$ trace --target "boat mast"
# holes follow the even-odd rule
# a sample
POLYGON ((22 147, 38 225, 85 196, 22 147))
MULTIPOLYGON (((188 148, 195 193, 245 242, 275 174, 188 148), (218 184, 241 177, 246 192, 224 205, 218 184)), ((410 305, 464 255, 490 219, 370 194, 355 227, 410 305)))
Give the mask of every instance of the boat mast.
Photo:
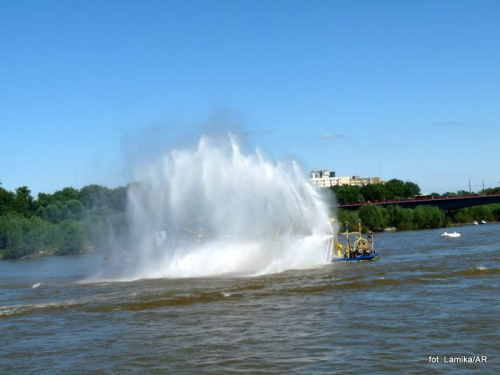
POLYGON ((345 222, 345 226, 346 240, 346 245, 345 256, 346 258, 350 258, 351 247, 348 230, 348 222, 345 222))

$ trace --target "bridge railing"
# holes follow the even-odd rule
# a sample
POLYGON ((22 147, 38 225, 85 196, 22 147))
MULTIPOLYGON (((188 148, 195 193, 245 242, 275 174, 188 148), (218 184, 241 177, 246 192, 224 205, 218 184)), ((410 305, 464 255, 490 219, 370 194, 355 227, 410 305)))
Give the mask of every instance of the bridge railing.
POLYGON ((485 197, 500 196, 500 193, 491 193, 487 194, 470 194, 466 195, 446 196, 440 196, 436 197, 432 196, 428 197, 415 197, 397 200, 370 201, 359 202, 345 203, 341 203, 337 204, 337 207, 342 208, 343 206, 347 207, 360 206, 368 204, 394 204, 419 201, 425 202, 428 201, 440 200, 453 199, 470 198, 475 197, 485 197))

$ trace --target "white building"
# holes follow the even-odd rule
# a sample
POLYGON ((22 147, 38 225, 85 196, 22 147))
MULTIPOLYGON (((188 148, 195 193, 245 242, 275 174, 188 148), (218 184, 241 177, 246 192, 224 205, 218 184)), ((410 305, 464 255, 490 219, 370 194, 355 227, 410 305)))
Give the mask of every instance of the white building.
POLYGON ((354 186, 362 186, 372 184, 377 184, 381 183, 380 178, 378 177, 373 177, 363 178, 358 176, 348 177, 335 177, 335 172, 327 170, 316 169, 312 171, 310 175, 312 183, 320 187, 327 187, 347 185, 354 186))
POLYGON ((328 187, 335 186, 339 185, 339 178, 334 176, 336 175, 334 171, 316 169, 312 171, 310 175, 311 177, 311 181, 316 185, 320 187, 328 187))
POLYGON ((353 176, 350 180, 349 185, 354 186, 363 186, 373 184, 380 184, 381 182, 379 177, 365 177, 353 176))

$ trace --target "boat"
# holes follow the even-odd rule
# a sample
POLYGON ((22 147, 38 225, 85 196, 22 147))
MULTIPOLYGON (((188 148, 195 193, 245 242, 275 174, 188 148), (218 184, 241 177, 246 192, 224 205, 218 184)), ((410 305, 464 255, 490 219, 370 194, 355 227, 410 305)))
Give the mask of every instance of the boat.
POLYGON ((486 224, 487 222, 485 220, 481 220, 480 223, 481 224, 486 224))
POLYGON ((379 254, 374 249, 374 244, 373 235, 369 233, 368 238, 362 237, 361 222, 360 220, 358 223, 358 237, 355 238, 354 242, 351 242, 349 235, 347 221, 345 224, 346 244, 342 246, 338 241, 334 241, 334 245, 337 255, 332 258, 332 262, 355 262, 373 260, 377 258, 379 254))
POLYGON ((474 225, 478 225, 478 222, 477 221, 473 221, 472 225, 473 224, 474 225))
POLYGON ((461 234, 455 231, 456 232, 451 233, 445 232, 440 235, 443 237, 452 238, 456 238, 461 236, 461 234))

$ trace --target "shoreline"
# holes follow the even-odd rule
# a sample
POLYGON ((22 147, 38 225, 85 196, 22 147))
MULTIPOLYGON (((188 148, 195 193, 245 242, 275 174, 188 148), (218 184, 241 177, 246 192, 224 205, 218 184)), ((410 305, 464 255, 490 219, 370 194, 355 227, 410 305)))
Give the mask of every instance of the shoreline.
MULTIPOLYGON (((4 253, 0 251, 0 261, 15 261, 46 257, 55 256, 80 255, 91 254, 96 252, 94 251, 89 251, 71 254, 63 254, 57 255, 56 251, 47 251, 37 252, 33 254, 29 254, 19 258, 5 258, 4 253)), ((363 234, 374 233, 389 233, 394 232, 417 231, 435 229, 455 228, 465 226, 474 226, 474 223, 450 223, 444 227, 416 229, 400 230, 394 227, 388 227, 383 229, 379 231, 374 232, 370 231, 363 234)), ((500 223, 499 221, 491 221, 484 224, 476 224, 479 226, 483 226, 489 224, 496 224, 500 223)), ((351 235, 359 235, 359 231, 348 232, 351 235)), ((345 231, 337 233, 340 235, 345 236, 346 232, 345 231)))

